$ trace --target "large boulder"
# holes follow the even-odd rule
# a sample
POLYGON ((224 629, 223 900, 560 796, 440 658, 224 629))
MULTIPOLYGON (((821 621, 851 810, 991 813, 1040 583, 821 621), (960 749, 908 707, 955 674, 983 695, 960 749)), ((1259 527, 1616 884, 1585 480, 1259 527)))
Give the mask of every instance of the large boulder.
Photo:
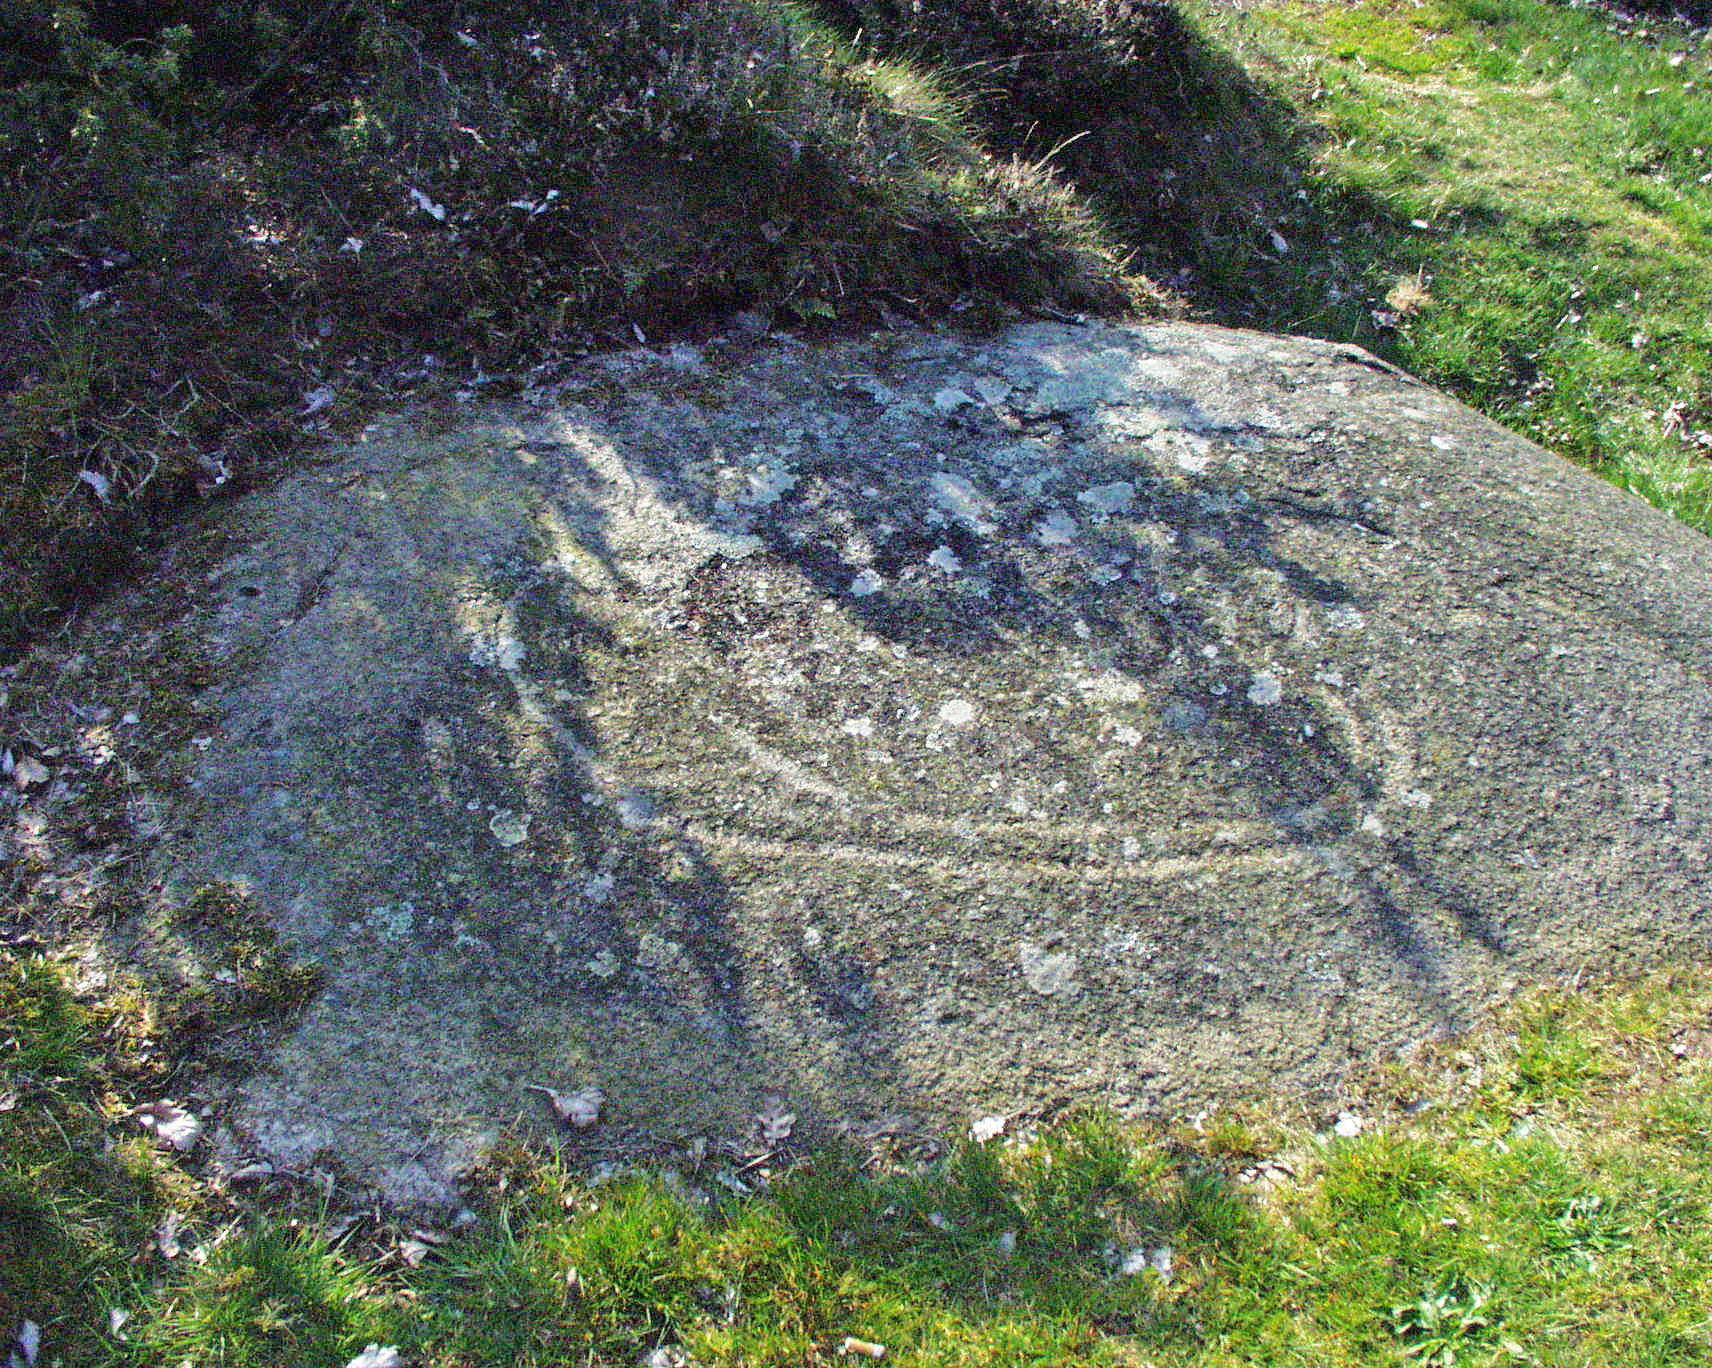
POLYGON ((326 975, 325 988, 245 1087, 235 1115, 278 1160, 327 1152, 397 1199, 428 1200, 507 1122, 551 1114, 527 1085, 605 1090, 605 1126, 635 1142, 737 1126, 771 1089, 807 1120, 864 1122, 901 1110, 943 1125, 1085 1098, 1124 1113, 1173 1112, 1263 1088, 1323 1088, 1353 1062, 1459 1026, 1514 983, 1705 952, 1712 888, 1712 543, 1353 348, 1169 323, 1023 326, 991 340, 902 332, 814 347, 782 337, 598 358, 510 403, 380 423, 340 458, 237 506, 198 631, 214 655, 213 730, 176 852, 176 887, 234 879, 326 975))

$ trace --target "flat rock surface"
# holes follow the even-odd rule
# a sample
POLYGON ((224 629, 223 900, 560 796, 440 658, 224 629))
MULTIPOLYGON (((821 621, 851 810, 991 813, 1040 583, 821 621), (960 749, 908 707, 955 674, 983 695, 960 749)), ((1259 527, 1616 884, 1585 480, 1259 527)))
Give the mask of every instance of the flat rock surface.
POLYGON ((211 741, 197 756, 195 813, 175 851, 178 888, 221 877, 246 883, 292 947, 326 966, 326 987, 245 1086, 236 1118, 278 1161, 329 1153, 396 1200, 429 1202, 504 1124, 549 1119, 531 1085, 605 1090, 605 1126, 644 1138, 739 1128, 769 1090, 821 1124, 906 1112, 938 1125, 1086 1099, 1128 1113, 1181 1110, 1263 1088, 1315 1089, 1363 1059, 1460 1025, 1514 982, 1705 950, 1711 899, 1712 543, 1352 348, 1185 325, 1028 325, 987 341, 905 332, 817 347, 779 338, 599 358, 511 403, 379 424, 337 460, 236 506, 197 631, 214 658, 211 741))

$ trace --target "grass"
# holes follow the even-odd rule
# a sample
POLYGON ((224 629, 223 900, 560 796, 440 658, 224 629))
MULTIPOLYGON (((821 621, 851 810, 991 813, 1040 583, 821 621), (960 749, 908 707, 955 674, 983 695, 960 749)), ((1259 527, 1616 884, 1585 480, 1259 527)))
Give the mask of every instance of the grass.
POLYGON ((1137 267, 1176 291, 1195 315, 1212 321, 1358 342, 1704 532, 1712 531, 1712 70, 1703 34, 1659 18, 1635 20, 1604 6, 1537 0, 1185 0, 1189 28, 1143 50, 1146 66, 1167 74, 1149 82, 1092 40, 1061 89, 1023 63, 1020 76, 989 80, 1010 50, 1051 50, 966 14, 998 7, 946 2, 910 19, 867 0, 830 0, 821 6, 888 52, 925 53, 964 77, 978 124, 993 145, 1051 164, 1135 253, 1137 267), (1171 84, 1196 93, 1175 105, 1160 95, 1171 84))
POLYGON ((927 1365, 1544 1364, 1683 1365, 1712 1357, 1712 974, 1693 970, 1593 990, 1534 990, 1466 1039, 1437 1043, 1350 1084, 1339 1117, 1274 1103, 1173 1125, 1127 1127, 1081 1112, 1010 1137, 943 1148, 906 1135, 738 1167, 742 1156, 696 1143, 643 1169, 583 1171, 545 1151, 502 1150, 470 1186, 470 1214, 450 1231, 422 1231, 371 1212, 330 1209, 316 1184, 272 1178, 259 1190, 226 1181, 200 1148, 185 1155, 147 1146, 124 1114, 170 1078, 126 1070, 148 1028, 111 995, 71 993, 62 967, 37 954, 0 965, 5 1110, 0 1112, 0 1335, 37 1322, 49 1363, 245 1365, 345 1364, 374 1344, 428 1366, 677 1363, 716 1365, 831 1364, 848 1338, 885 1345, 888 1361, 927 1365))
POLYGON ((1604 8, 1525 0, 1357 0, 1351 3, 1286 0, 1244 8, 1194 6, 1207 31, 1290 102, 1313 131, 1300 200, 1280 209, 1275 226, 1292 250, 1272 263, 1273 303, 1252 320, 1263 326, 1358 341, 1702 531, 1712 531, 1712 89, 1712 55, 1700 34, 1660 20, 1627 20, 1604 8))

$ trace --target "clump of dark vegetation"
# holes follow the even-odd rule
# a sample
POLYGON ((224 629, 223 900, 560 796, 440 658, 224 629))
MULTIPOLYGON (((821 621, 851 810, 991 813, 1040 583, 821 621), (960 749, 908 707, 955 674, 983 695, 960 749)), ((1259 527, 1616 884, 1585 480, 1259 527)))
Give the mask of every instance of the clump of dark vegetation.
MULTIPOLYGON (((889 56, 913 56, 945 71, 967 95, 978 127, 991 145, 1065 178, 1135 251, 1138 267, 1226 321, 1273 324, 1280 281, 1264 268, 1274 225, 1297 216, 1309 132, 1279 99, 1258 87, 1161 0, 823 0, 815 8, 842 32, 889 56)), ((1372 215, 1374 206, 1350 203, 1337 217, 1352 223, 1372 215)))
POLYGON ((194 1005, 220 1018, 277 1016, 300 1008, 318 993, 324 975, 318 965, 292 959, 280 944, 276 930, 262 911, 239 889, 215 883, 198 888, 178 911, 175 920, 184 932, 194 936, 204 958, 211 964, 209 1001, 194 1005))
POLYGON ((21 0, 0 14, 0 554, 0 652, 16 646, 50 611, 150 538, 187 498, 264 474, 306 419, 332 425, 429 372, 489 375, 559 348, 698 329, 742 308, 814 326, 958 311, 978 317, 1009 305, 1120 311, 1152 297, 1145 282, 1126 274, 1098 224, 1042 168, 1023 168, 985 150, 935 81, 906 67, 864 59, 792 6, 727 0, 684 6, 653 0, 540 8, 517 0, 272 0, 268 3, 21 0))

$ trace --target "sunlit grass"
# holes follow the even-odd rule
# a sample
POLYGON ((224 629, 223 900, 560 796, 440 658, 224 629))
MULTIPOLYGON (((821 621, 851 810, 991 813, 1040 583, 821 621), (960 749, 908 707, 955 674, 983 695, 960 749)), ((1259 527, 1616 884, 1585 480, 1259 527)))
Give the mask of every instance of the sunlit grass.
POLYGON ((1712 531, 1712 89, 1710 57, 1694 34, 1663 22, 1618 25, 1606 11, 1531 0, 1371 0, 1334 4, 1289 1, 1244 8, 1196 7, 1207 27, 1290 99, 1319 137, 1298 228, 1284 226, 1301 263, 1267 324, 1361 342, 1703 531, 1712 531), (1405 315, 1384 298, 1403 274, 1423 282, 1432 303, 1405 315), (1366 221, 1351 221, 1351 196, 1370 207, 1366 221))
POLYGON ((936 1153, 915 1143, 806 1152, 741 1196, 718 1177, 724 1161, 697 1151, 638 1170, 592 1174, 543 1152, 509 1151, 469 1193, 474 1215, 450 1231, 335 1210, 285 1180, 236 1205, 198 1151, 181 1159, 125 1137, 126 1076, 89 1026, 98 1019, 68 998, 52 965, 39 959, 5 966, 4 1093, 26 1103, 0 1113, 0 1199, 6 1203, 5 1334, 30 1319, 43 1329, 44 1353, 67 1363, 344 1366, 373 1343, 421 1366, 631 1364, 788 1365, 837 1362, 847 1339, 886 1346, 888 1362, 1124 1365, 1484 1363, 1683 1365, 1712 1355, 1712 976, 1661 974, 1631 987, 1531 992, 1467 1039, 1440 1042, 1354 1082, 1340 1102, 1309 1110, 1280 1102, 1169 1125, 1127 1127, 1093 1114, 936 1153), (178 1217, 178 1252, 162 1252, 161 1225, 178 1217))

